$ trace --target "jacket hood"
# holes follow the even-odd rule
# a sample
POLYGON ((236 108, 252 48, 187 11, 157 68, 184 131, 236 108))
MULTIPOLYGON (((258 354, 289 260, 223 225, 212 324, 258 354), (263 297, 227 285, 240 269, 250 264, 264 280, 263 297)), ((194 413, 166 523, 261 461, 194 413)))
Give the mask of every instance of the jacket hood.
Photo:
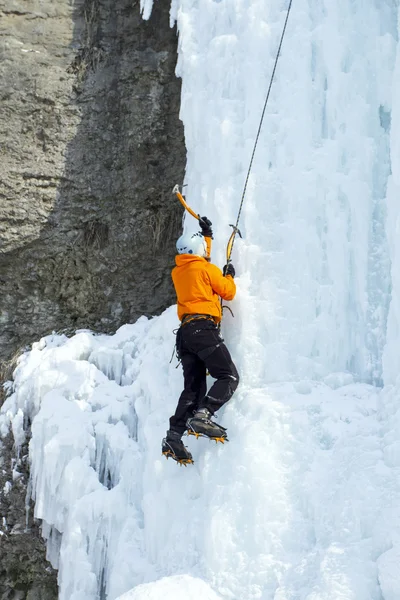
POLYGON ((180 255, 176 255, 175 259, 175 263, 177 267, 182 266, 191 262, 198 261, 202 261, 207 262, 205 258, 197 255, 186 254, 182 254, 180 255))

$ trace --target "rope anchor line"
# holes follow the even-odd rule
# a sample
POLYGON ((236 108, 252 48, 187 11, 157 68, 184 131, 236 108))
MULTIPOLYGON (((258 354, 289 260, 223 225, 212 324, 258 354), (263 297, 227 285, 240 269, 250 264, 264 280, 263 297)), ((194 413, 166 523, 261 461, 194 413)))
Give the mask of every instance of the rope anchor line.
MULTIPOLYGON (((235 225, 231 224, 230 225, 233 229, 228 242, 226 253, 227 262, 231 262, 231 256, 236 235, 242 236, 238 226, 241 214, 249 178, 251 171, 255 153, 262 126, 265 113, 273 83, 282 46, 293 1, 294 0, 289 0, 288 8, 283 27, 277 51, 271 76, 267 92, 253 149, 246 177, 239 208, 235 225)), ((186 202, 180 190, 185 186, 174 185, 173 192, 176 195, 183 206, 195 219, 199 220, 200 216, 194 212, 186 202)))
POLYGON ((235 226, 236 230, 233 232, 232 241, 227 258, 229 262, 232 251, 236 234, 236 232, 239 232, 238 227, 239 222, 243 205, 248 182, 257 145, 260 134, 265 113, 274 79, 279 57, 281 52, 282 45, 285 34, 293 0, 289 0, 288 8, 277 52, 266 97, 255 141, 247 174, 245 182, 240 205, 235 226))

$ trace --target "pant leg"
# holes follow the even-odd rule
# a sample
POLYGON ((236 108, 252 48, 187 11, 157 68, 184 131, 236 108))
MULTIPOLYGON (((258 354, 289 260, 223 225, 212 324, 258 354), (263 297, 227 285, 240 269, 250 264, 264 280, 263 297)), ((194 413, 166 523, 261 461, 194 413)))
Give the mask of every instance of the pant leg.
POLYGON ((170 429, 176 431, 182 435, 186 429, 186 423, 187 419, 193 416, 193 412, 198 408, 199 400, 204 397, 207 388, 206 383, 206 368, 203 361, 198 358, 197 355, 189 352, 183 352, 182 357, 182 363, 184 378, 184 388, 179 399, 175 414, 170 419, 170 429))
POLYGON ((211 354, 204 359, 205 365, 212 377, 216 380, 204 398, 200 401, 199 408, 207 408, 213 414, 231 398, 239 383, 239 375, 228 350, 222 341, 211 354))
POLYGON ((209 321, 200 321, 186 326, 182 329, 182 341, 184 348, 196 355, 201 360, 212 377, 216 380, 206 396, 200 400, 199 408, 208 408, 213 414, 231 398, 239 383, 239 375, 228 350, 224 343, 217 326, 213 323, 209 321))

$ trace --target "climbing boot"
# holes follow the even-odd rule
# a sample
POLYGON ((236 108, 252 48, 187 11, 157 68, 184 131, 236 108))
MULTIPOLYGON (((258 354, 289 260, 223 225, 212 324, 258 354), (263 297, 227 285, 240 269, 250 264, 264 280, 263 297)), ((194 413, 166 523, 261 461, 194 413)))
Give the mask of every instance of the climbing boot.
POLYGON ((178 464, 186 466, 188 464, 192 464, 193 462, 192 456, 183 443, 181 439, 181 435, 177 432, 169 430, 166 437, 162 442, 162 453, 167 459, 170 457, 178 463, 178 464))
POLYGON ((211 420, 211 414, 209 410, 204 408, 197 411, 192 418, 188 419, 187 424, 187 434, 196 436, 196 438, 201 437, 205 437, 223 443, 228 440, 226 430, 224 427, 211 420))

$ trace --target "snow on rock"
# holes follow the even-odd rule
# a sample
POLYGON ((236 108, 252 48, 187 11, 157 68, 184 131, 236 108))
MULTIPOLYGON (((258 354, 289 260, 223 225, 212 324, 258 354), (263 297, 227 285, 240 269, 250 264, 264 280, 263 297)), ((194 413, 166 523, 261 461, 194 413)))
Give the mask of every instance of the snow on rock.
POLYGON ((144 20, 148 20, 150 18, 153 6, 153 1, 155 0, 140 0, 140 9, 142 17, 144 20))

